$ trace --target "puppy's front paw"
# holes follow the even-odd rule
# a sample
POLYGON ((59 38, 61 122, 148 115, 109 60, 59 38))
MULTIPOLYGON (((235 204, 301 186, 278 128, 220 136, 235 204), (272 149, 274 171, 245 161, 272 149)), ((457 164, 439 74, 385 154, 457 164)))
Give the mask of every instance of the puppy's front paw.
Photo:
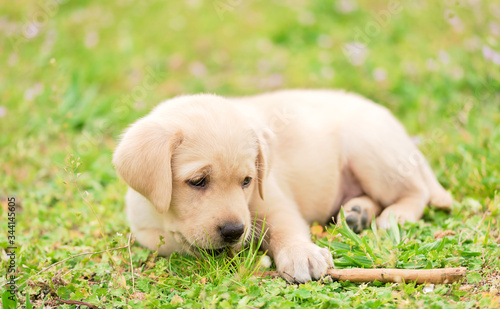
POLYGON ((275 259, 278 271, 283 278, 290 282, 296 282, 303 283, 314 279, 318 279, 325 275, 328 268, 333 267, 333 261, 331 253, 328 249, 322 248, 312 243, 308 243, 306 242, 284 248, 280 250, 275 259))

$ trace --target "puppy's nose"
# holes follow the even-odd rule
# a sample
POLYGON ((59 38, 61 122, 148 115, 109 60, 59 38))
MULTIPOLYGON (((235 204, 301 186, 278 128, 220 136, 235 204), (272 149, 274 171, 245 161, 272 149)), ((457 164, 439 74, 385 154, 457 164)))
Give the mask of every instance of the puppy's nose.
POLYGON ((220 227, 220 233, 222 237, 225 242, 236 242, 244 232, 244 225, 240 223, 228 223, 220 227))

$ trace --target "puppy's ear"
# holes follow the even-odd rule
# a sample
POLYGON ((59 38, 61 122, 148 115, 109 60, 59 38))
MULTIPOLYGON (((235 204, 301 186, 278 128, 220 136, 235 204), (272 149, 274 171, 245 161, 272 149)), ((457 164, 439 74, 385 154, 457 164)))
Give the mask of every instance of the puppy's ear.
POLYGON ((113 162, 119 174, 131 188, 147 198, 156 208, 158 212, 162 213, 167 211, 170 205, 172 188, 172 178, 171 161, 172 153, 182 142, 182 135, 180 131, 172 133, 160 124, 150 120, 142 119, 133 125, 126 131, 113 156, 113 162))
POLYGON ((263 183, 269 172, 272 160, 271 151, 271 141, 274 137, 274 133, 269 129, 266 128, 258 134, 258 153, 256 161, 257 177, 257 181, 259 196, 264 200, 264 188, 263 183))

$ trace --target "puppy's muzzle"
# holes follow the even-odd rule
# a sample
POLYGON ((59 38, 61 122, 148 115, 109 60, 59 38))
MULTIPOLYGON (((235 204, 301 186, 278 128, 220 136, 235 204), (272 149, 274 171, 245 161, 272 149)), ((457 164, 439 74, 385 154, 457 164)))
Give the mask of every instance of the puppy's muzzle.
POLYGON ((238 241, 243 233, 244 233, 244 225, 240 223, 227 223, 219 227, 219 231, 222 238, 226 243, 230 244, 238 241))

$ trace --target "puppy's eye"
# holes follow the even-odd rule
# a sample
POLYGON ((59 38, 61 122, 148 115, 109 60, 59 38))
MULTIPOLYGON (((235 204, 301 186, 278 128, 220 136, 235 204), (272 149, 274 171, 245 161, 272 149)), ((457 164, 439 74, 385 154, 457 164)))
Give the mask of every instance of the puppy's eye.
POLYGON ((247 188, 250 184, 252 180, 252 178, 247 176, 247 178, 246 176, 242 183, 242 188, 247 188))
POLYGON ((204 178, 194 179, 188 180, 187 183, 191 186, 197 188, 204 188, 207 186, 208 182, 207 177, 202 177, 204 178))

